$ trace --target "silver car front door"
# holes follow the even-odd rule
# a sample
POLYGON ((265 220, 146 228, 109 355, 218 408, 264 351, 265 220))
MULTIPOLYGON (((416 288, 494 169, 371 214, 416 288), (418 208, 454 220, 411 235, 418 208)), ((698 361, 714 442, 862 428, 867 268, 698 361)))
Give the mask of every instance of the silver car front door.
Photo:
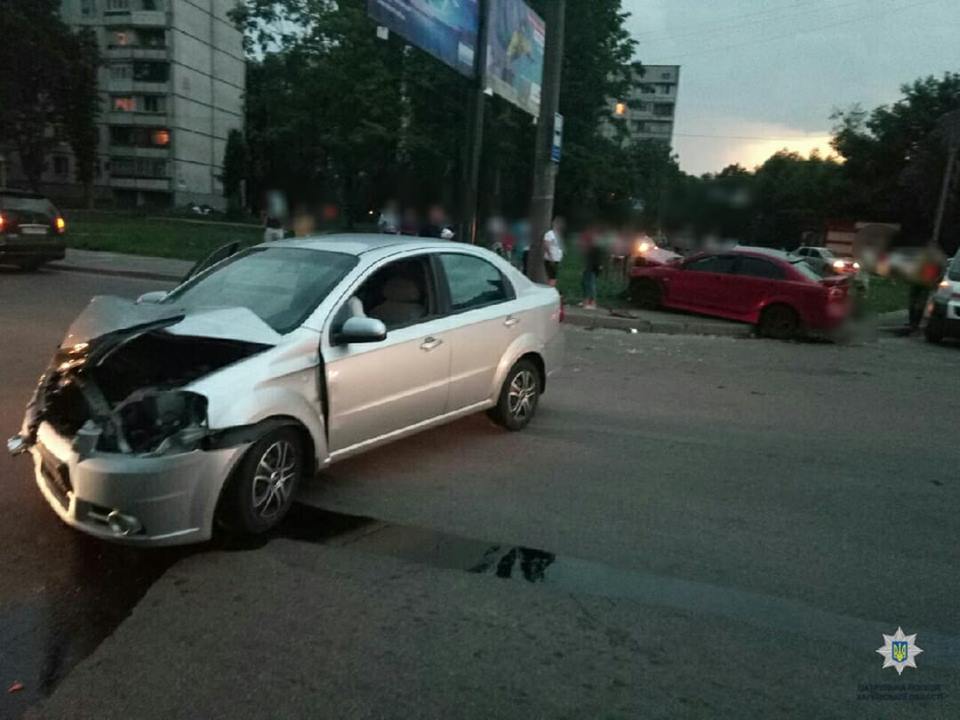
POLYGON ((427 255, 392 262, 380 269, 361 285, 335 316, 345 317, 351 313, 361 313, 384 320, 388 331, 385 340, 371 343, 351 344, 332 342, 324 358, 328 403, 329 440, 331 452, 336 453, 408 428, 444 414, 447 408, 451 350, 450 338, 445 319, 437 315, 436 285, 427 255), (371 285, 382 285, 394 270, 402 275, 423 271, 422 297, 418 298, 407 288, 402 288, 392 297, 400 299, 384 300, 371 285), (413 317, 408 311, 418 303, 423 303, 422 313, 414 307, 413 317))
POLYGON ((496 373, 502 358, 513 341, 523 330, 524 314, 516 308, 515 291, 509 280, 493 264, 478 256, 465 253, 441 253, 438 258, 449 302, 450 320, 454 321, 450 331, 452 348, 449 409, 455 411, 480 403, 491 397, 496 373))

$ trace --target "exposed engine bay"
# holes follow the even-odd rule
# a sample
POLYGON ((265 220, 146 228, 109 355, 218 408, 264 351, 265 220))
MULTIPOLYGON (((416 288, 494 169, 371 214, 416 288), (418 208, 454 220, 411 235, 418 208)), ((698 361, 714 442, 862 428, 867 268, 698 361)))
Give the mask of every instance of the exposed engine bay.
POLYGON ((204 396, 179 389, 195 380, 267 349, 270 345, 229 339, 176 335, 166 329, 183 318, 174 317, 131 329, 110 332, 103 336, 58 349, 28 408, 23 430, 29 442, 33 442, 40 423, 45 420, 61 435, 73 438, 76 449, 84 455, 92 451, 159 454, 196 447, 209 433, 207 422, 207 400, 204 396))

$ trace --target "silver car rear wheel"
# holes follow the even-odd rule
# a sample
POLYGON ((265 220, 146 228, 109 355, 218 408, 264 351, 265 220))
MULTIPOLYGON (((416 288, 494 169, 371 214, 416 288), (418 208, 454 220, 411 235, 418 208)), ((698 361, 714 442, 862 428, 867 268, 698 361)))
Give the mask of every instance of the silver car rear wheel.
POLYGON ((516 363, 507 374, 498 399, 498 404, 487 414, 497 423, 510 430, 519 430, 526 426, 535 415, 543 385, 540 370, 532 359, 524 358, 516 363))

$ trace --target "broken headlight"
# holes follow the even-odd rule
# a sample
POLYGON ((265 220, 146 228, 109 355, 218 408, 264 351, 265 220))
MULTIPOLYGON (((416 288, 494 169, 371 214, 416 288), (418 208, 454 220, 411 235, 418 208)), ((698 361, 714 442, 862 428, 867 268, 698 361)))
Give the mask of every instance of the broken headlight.
POLYGON ((207 433, 207 399, 199 394, 185 391, 166 391, 146 390, 134 394, 117 406, 113 414, 116 445, 120 451, 139 453, 158 453, 185 451, 195 449, 207 433))

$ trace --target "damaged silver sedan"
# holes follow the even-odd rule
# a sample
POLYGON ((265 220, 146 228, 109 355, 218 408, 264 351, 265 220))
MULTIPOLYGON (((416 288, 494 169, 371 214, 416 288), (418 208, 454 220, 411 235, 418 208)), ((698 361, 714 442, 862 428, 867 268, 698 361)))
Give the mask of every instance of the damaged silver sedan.
POLYGON ((99 537, 144 545, 181 544, 209 539, 218 525, 238 533, 262 533, 274 527, 288 511, 299 482, 330 463, 400 437, 482 410, 508 429, 519 430, 532 420, 549 375, 557 368, 562 355, 561 304, 555 289, 535 284, 497 256, 469 245, 371 235, 345 235, 282 241, 214 256, 171 293, 149 293, 135 302, 108 296, 94 298, 70 327, 27 408, 21 431, 7 443, 10 451, 32 455, 37 484, 52 508, 67 524, 99 537))

